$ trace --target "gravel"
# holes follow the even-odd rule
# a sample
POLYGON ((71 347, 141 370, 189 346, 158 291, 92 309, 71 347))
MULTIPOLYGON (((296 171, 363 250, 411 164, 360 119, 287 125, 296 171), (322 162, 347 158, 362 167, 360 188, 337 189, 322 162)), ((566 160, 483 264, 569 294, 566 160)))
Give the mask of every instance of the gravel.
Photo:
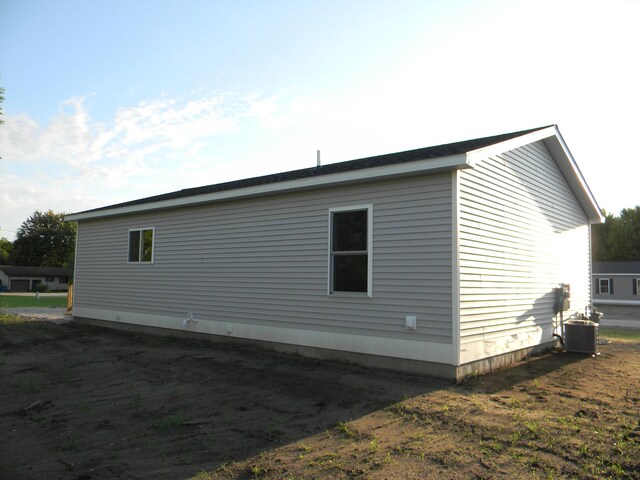
POLYGON ((4 308, 0 309, 0 314, 10 314, 19 316, 30 320, 49 321, 60 323, 66 321, 71 321, 69 316, 66 320, 65 317, 66 307, 35 307, 33 308, 4 308))

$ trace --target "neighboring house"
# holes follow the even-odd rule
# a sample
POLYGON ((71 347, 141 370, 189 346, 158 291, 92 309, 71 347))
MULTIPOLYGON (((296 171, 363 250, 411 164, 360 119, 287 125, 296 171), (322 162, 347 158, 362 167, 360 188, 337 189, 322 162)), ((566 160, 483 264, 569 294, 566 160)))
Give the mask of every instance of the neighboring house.
POLYGON ((640 261, 594 261, 592 269, 593 301, 596 304, 640 305, 640 261))
POLYGON ((73 273, 71 269, 54 267, 16 266, 12 266, 0 265, 0 291, 23 292, 35 291, 37 285, 46 285, 50 291, 66 291, 68 282, 72 277, 73 273))
POLYGON ((78 222, 74 310, 76 321, 154 331, 193 332, 249 340, 287 351, 457 379, 469 373, 487 371, 554 344, 560 316, 554 309, 556 287, 570 283, 572 312, 591 304, 590 273, 590 224, 602 222, 602 214, 556 126, 535 129, 174 192, 69 215, 66 220, 78 222))

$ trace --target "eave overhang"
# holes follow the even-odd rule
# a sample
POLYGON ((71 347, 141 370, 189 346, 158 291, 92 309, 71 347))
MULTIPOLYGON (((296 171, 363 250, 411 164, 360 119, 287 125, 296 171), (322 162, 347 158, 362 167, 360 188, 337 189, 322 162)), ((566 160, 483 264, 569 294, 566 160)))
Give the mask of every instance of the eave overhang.
POLYGON ((556 125, 549 127, 502 142, 472 151, 467 153, 467 163, 471 166, 484 159, 542 140, 551 154, 591 224, 603 223, 605 218, 600 208, 556 125))
MULTIPOLYGON (((66 221, 77 221, 110 217, 229 201, 253 197, 287 193, 304 190, 379 180, 390 178, 471 168, 479 161, 539 141, 544 142, 586 215, 590 223, 603 223, 604 216, 558 129, 556 125, 541 128, 498 137, 512 137, 506 140, 493 142, 495 137, 480 139, 491 142, 487 146, 468 151, 462 150, 448 155, 434 156, 429 152, 438 147, 431 147, 410 152, 414 155, 409 161, 379 165, 326 173, 322 170, 309 169, 284 173, 290 178, 274 180, 274 176, 258 177, 245 181, 216 185, 214 191, 200 193, 200 188, 177 192, 112 206, 85 211, 64 216, 66 221)), ((327 167, 349 165, 355 162, 346 162, 346 164, 332 164, 327 167)), ((466 146, 467 142, 460 142, 466 146)))
POLYGON ((436 158, 431 158, 404 163, 324 175, 247 187, 206 194, 190 196, 126 206, 92 210, 71 214, 65 216, 65 221, 77 221, 102 218, 168 209, 199 205, 269 195, 293 192, 303 190, 385 179, 385 178, 406 176, 425 173, 433 173, 458 169, 469 167, 466 154, 458 154, 436 158))

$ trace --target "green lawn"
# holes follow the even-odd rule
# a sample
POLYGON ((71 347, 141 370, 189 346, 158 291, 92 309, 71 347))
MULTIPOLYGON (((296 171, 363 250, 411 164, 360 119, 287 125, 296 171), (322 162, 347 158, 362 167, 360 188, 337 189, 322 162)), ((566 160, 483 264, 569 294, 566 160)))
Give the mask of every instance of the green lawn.
POLYGON ((611 338, 627 340, 640 341, 640 329, 635 329, 620 327, 602 327, 604 328, 599 328, 598 335, 605 338, 611 338))
POLYGON ((49 297, 41 296, 39 300, 36 300, 35 294, 32 296, 6 296, 4 295, 0 296, 0 308, 19 308, 42 307, 52 307, 57 306, 66 307, 67 303, 67 297, 49 297))

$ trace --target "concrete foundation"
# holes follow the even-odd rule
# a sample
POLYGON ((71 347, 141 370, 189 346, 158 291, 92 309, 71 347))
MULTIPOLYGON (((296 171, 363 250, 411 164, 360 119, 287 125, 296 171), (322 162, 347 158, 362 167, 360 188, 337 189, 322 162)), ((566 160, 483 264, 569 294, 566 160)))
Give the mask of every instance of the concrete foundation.
POLYGON ((557 346, 557 342, 552 342, 504 354, 458 366, 441 363, 421 361, 374 355, 319 348, 272 342, 214 335, 196 332, 146 326, 78 317, 72 317, 75 322, 82 324, 132 332, 170 337, 202 340, 214 343, 225 343, 251 345, 288 354, 295 354, 311 358, 355 364, 380 369, 427 376, 459 383, 465 376, 487 373, 512 365, 528 356, 552 349, 557 346))

